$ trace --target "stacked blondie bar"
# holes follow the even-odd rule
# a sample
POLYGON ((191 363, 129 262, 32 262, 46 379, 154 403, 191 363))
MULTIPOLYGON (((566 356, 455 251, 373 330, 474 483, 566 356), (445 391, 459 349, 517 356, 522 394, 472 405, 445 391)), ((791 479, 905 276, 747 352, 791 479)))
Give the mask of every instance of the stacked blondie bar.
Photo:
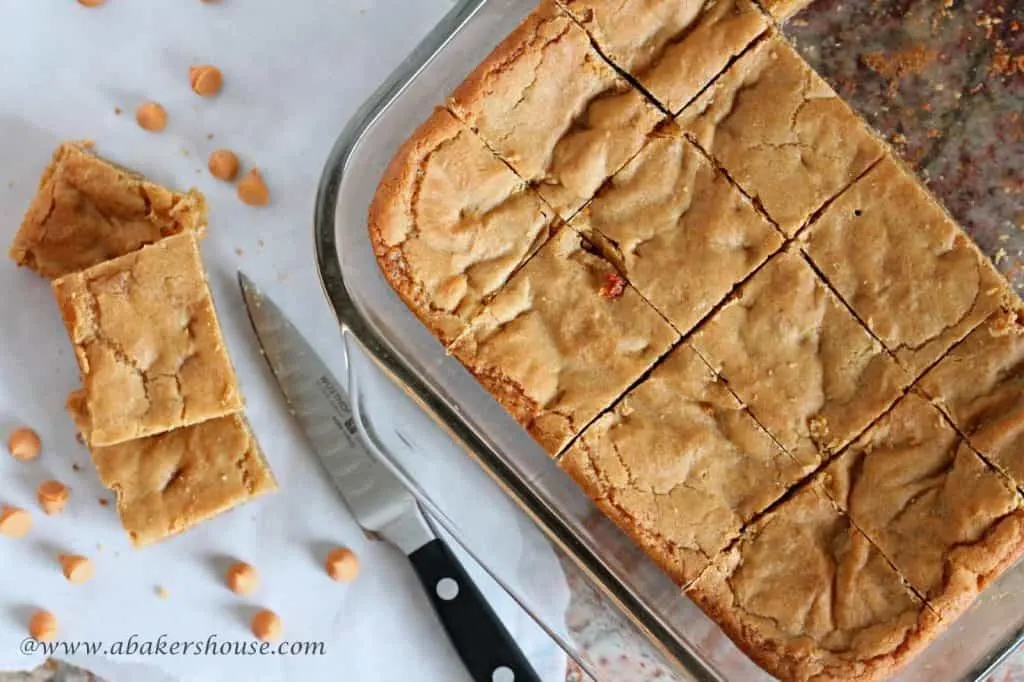
POLYGON ((1024 319, 1017 296, 932 196, 772 26, 800 3, 741 0, 544 0, 396 152, 369 210, 369 232, 383 273, 408 306, 609 515, 756 661, 781 679, 876 679, 898 668, 952 621, 1024 550, 1024 319))
POLYGON ((116 493, 118 514, 134 545, 140 546, 166 538, 275 487, 274 479, 242 414, 244 404, 217 319, 197 243, 206 228, 206 202, 198 192, 177 193, 149 182, 94 155, 85 145, 68 143, 58 148, 10 250, 12 259, 50 279, 78 360, 84 388, 69 396, 68 407, 91 452, 102 483, 116 493))

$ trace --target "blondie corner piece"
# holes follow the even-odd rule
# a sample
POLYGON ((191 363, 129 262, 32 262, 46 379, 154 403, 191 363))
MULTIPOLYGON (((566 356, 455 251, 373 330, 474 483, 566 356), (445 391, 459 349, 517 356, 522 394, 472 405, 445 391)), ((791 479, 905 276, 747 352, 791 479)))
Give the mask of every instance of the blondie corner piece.
POLYGON ((908 376, 830 291, 796 249, 790 248, 769 260, 693 337, 693 344, 750 409, 754 417, 800 462, 816 463, 836 453, 893 404, 910 381, 908 376))
POLYGON ((918 180, 888 156, 829 206, 802 236, 806 251, 827 280, 908 371, 915 377, 1002 305, 1018 300, 1002 277, 918 180))
POLYGON ((472 322, 464 335, 451 346, 451 351, 548 452, 554 454, 666 353, 679 336, 616 272, 610 263, 588 250, 591 246, 573 230, 564 227, 522 268, 472 322))
POLYGON ((769 216, 791 238, 813 214, 855 180, 883 154, 883 147, 863 122, 785 40, 774 34, 742 56, 676 119, 747 194, 759 200, 769 216))
POLYGON ((559 0, 585 29, 601 51, 622 70, 628 73, 668 111, 676 114, 725 68, 727 64, 768 28, 768 22, 751 0, 586 0, 559 0))
POLYGON ((220 331, 194 233, 188 232, 162 240, 132 253, 54 281, 53 288, 75 351, 83 379, 90 429, 85 436, 92 446, 112 445, 215 418, 241 410, 243 402, 234 371, 220 331))
POLYGON ((710 616, 718 622, 734 642, 765 669, 783 681, 878 680, 887 677, 925 647, 940 630, 939 617, 911 591, 881 553, 833 506, 816 486, 805 486, 750 526, 736 545, 718 558, 686 592, 710 616))
MULTIPOLYGON (((115 492, 117 509, 122 524, 135 546, 140 547, 168 538, 247 501, 276 489, 276 483, 246 420, 238 413, 157 435, 112 446, 92 448, 92 456, 102 483, 115 492)), ((78 391, 69 396, 68 408, 81 432, 89 431, 89 416, 84 410, 84 392, 78 391)))
POLYGON ((541 0, 540 5, 480 64, 452 94, 447 103, 453 112, 482 136, 485 142, 524 179, 531 183, 564 220, 568 218, 593 195, 600 185, 641 148, 647 136, 665 116, 613 70, 593 48, 586 33, 552 0, 541 0))
POLYGON ((499 289, 515 269, 548 238, 553 214, 519 177, 492 154, 474 134, 446 110, 438 109, 400 148, 385 173, 369 210, 370 237, 384 274, 405 302, 445 345, 456 339, 484 299, 499 289))
POLYGON ((621 269, 640 293, 685 335, 740 282, 782 245, 782 236, 674 125, 665 127, 599 191, 597 195, 569 224, 584 234, 599 233, 616 253, 621 269))
POLYGON ((1024 515, 1018 495, 1001 474, 990 468, 946 421, 939 411, 916 393, 910 393, 824 471, 827 492, 863 532, 872 540, 905 578, 946 620, 951 620, 971 604, 979 593, 1024 552, 1024 515))
POLYGON ((560 459, 560 465, 586 490, 600 508, 649 553, 652 558, 681 586, 693 580, 755 514, 765 509, 811 469, 794 461, 761 429, 723 383, 688 344, 682 344, 654 369, 650 376, 589 427, 560 459))
POLYGON ((32 201, 10 248, 10 256, 18 265, 27 267, 50 279, 85 269, 101 262, 127 254, 167 236, 191 230, 201 235, 206 229, 207 209, 205 198, 196 190, 180 193, 147 181, 139 175, 108 162, 96 155, 84 143, 64 143, 56 151, 40 182, 38 193, 32 201))

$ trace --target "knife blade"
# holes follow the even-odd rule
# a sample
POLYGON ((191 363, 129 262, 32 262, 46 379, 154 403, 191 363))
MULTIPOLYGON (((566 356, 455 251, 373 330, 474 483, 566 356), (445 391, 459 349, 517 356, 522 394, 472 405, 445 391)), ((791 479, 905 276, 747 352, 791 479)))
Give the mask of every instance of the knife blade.
POLYGON ((445 542, 435 535, 413 495, 366 447, 360 438, 346 392, 313 349, 275 303, 263 294, 241 270, 238 279, 247 311, 261 350, 285 398, 288 407, 358 524, 399 548, 408 557, 459 656, 476 682, 504 679, 517 682, 540 682, 538 677, 515 642, 445 542))

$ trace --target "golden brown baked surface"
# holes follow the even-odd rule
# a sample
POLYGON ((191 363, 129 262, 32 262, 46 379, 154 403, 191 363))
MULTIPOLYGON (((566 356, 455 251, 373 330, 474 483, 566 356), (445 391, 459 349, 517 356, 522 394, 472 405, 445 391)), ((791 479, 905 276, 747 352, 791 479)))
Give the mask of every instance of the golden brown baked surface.
POLYGON ((1024 515, 1018 495, 1001 474, 990 468, 962 439, 936 408, 915 393, 910 393, 825 471, 826 490, 908 581, 946 620, 952 620, 973 601, 982 589, 1014 561, 1024 549, 1024 515))
POLYGON ((632 287, 609 288, 609 283, 620 281, 610 263, 585 249, 581 236, 564 226, 509 282, 472 322, 465 333, 450 350, 550 453, 557 453, 566 443, 659 359, 679 337, 660 315, 643 300, 632 287))
POLYGON ((665 116, 615 72, 593 48, 586 34, 551 0, 542 0, 538 8, 490 54, 449 97, 449 107, 458 117, 477 131, 486 143, 523 178, 536 186, 538 192, 564 218, 570 217, 600 186, 641 148, 647 136, 665 116))
POLYGON ((552 213, 523 182, 491 153, 473 133, 444 109, 438 109, 402 146, 387 169, 369 210, 369 228, 375 252, 388 280, 414 312, 446 345, 455 339, 486 297, 498 290, 513 272, 549 235, 552 213))
POLYGON ((646 551, 682 586, 691 582, 724 547, 737 536, 743 524, 768 506, 811 469, 795 462, 761 429, 723 383, 692 348, 685 343, 677 348, 638 386, 588 428, 560 459, 560 465, 589 493, 602 510, 642 544, 646 551))
POLYGON ((782 22, 788 19, 810 5, 813 0, 758 0, 760 5, 770 14, 775 21, 782 22))
POLYGON ((142 177, 101 159, 80 143, 64 143, 57 149, 40 182, 38 193, 32 201, 10 248, 10 257, 18 264, 29 268, 50 279, 87 268, 106 260, 127 254, 167 236, 191 230, 201 235, 206 229, 207 209, 205 198, 196 190, 180 193, 147 181, 142 177))
POLYGON ((674 126, 657 134, 636 157, 614 176, 570 224, 585 234, 595 230, 615 244, 616 258, 629 281, 685 335, 738 283, 782 245, 782 236, 725 177, 674 126))
POLYGON ((816 486, 805 486, 748 528, 739 543, 716 559, 687 592, 749 656, 778 678, 797 681, 874 680, 884 678, 926 645, 939 630, 939 617, 913 594, 878 550, 847 519, 833 508, 816 486))
POLYGON ((1024 487, 1024 321, 1019 310, 998 312, 969 335, 921 379, 919 388, 931 397, 968 439, 973 447, 1013 479, 1017 487, 1024 487))
POLYGON ((759 200, 768 214, 787 235, 792 236, 812 214, 861 175, 883 152, 883 148, 853 111, 834 92, 781 37, 771 36, 738 59, 720 78, 676 119, 749 195, 759 200))
POLYGON ((92 446, 111 445, 192 424, 241 410, 243 402, 218 324, 203 268, 194 232, 186 231, 121 257, 55 280, 53 286, 82 374, 90 427, 86 437, 92 446))
POLYGON ((1012 296, 1001 276, 917 180, 888 156, 826 209, 805 234, 806 251, 828 281, 908 371, 917 376, 1012 296))
POLYGON ((735 299, 729 302, 693 336, 693 344, 749 408, 756 419, 798 460, 812 464, 837 452, 894 402, 910 379, 826 287, 796 249, 789 249, 775 256, 740 289, 735 299))
POLYGON ((725 68, 730 59, 738 55, 767 28, 768 22, 751 0, 562 0, 562 4, 585 29, 600 49, 612 62, 631 75, 667 110, 677 113, 725 68))

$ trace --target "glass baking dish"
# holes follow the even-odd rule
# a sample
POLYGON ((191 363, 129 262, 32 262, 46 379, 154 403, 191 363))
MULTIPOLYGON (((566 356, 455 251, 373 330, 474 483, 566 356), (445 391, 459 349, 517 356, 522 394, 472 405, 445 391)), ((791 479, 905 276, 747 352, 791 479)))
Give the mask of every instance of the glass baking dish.
MULTIPOLYGON (((379 270, 367 235, 366 212, 383 170, 398 147, 444 98, 535 5, 535 0, 461 0, 354 116, 340 136, 328 160, 316 200, 315 235, 318 263, 325 291, 347 338, 356 342, 383 373, 470 456, 461 463, 424 458, 424 449, 388 444, 377 424, 363 423, 366 434, 393 467, 405 476, 417 495, 546 630, 594 677, 598 668, 569 613, 551 608, 546 590, 502 572, 503 561, 494 555, 494 539, 506 527, 528 523, 540 530, 536 535, 559 555, 566 585, 576 593, 583 593, 623 637, 643 636, 649 666, 667 666, 680 679, 757 681, 771 679, 740 652, 710 620, 606 518, 512 418, 434 338, 397 297, 379 270), (459 496, 445 476, 431 475, 447 466, 464 466, 473 460, 486 472, 474 485, 497 487, 517 504, 481 524, 471 510, 458 508, 459 496)), ((1018 564, 987 590, 977 603, 894 679, 901 680, 983 680, 1022 640, 1024 629, 1024 565, 1018 564)), ((374 383, 357 378, 354 383, 369 392, 374 383)))

